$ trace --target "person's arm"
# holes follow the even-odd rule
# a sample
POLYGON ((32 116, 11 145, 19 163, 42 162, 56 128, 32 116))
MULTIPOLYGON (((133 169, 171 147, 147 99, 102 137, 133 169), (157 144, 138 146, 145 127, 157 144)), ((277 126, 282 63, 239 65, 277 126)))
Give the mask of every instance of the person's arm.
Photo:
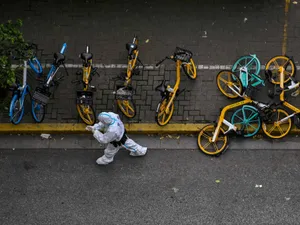
POLYGON ((90 126, 90 125, 86 127, 86 130, 94 132, 92 131, 97 130, 102 130, 106 127, 105 126, 103 123, 99 122, 100 123, 97 123, 92 126, 90 126))
POLYGON ((94 138, 98 140, 99 142, 103 144, 107 144, 111 142, 116 140, 116 134, 111 132, 104 133, 104 134, 97 130, 94 130, 93 133, 94 138))
POLYGON ((97 123, 92 126, 93 128, 93 130, 100 130, 104 129, 105 125, 101 122, 100 122, 98 123, 97 123))

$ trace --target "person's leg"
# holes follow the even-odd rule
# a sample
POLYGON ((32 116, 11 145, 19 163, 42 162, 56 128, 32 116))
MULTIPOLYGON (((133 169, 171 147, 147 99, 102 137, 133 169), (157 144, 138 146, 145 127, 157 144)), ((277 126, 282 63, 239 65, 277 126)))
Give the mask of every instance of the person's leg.
POLYGON ((115 146, 109 143, 104 151, 104 155, 101 157, 97 159, 96 163, 100 165, 105 165, 111 163, 113 160, 115 155, 116 155, 120 148, 120 146, 114 147, 115 146))
POLYGON ((127 137, 127 139, 125 143, 123 145, 126 149, 130 151, 130 155, 133 156, 144 156, 147 152, 147 147, 143 147, 135 142, 131 139, 127 137))

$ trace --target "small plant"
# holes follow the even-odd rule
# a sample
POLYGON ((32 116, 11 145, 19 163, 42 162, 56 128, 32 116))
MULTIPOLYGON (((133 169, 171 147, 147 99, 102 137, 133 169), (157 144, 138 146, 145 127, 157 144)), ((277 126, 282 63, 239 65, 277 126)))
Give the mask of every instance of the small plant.
POLYGON ((24 41, 23 33, 19 30, 22 26, 22 22, 19 18, 16 22, 8 21, 6 23, 0 24, 0 88, 4 89, 11 85, 11 84, 15 82, 15 71, 12 67, 13 56, 18 57, 21 62, 24 58, 28 58, 33 55, 32 50, 28 49, 28 43, 24 41))

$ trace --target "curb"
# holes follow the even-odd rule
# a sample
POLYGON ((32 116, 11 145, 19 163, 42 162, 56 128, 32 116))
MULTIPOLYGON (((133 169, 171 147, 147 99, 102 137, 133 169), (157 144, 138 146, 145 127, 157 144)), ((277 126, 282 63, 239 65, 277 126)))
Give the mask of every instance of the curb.
MULTIPOLYGON (((4 123, 0 125, 0 134, 37 134, 46 133, 55 134, 59 133, 64 134, 85 134, 90 132, 85 130, 86 125, 77 123, 48 123, 38 124, 26 123, 15 125, 8 123, 4 123)), ((125 127, 128 133, 137 134, 170 134, 174 133, 179 134, 189 134, 198 133, 200 129, 209 124, 199 124, 201 123, 193 124, 169 124, 165 126, 161 127, 154 123, 126 123, 125 127)), ((300 134, 300 129, 294 126, 293 126, 289 134, 300 134)), ((258 133, 263 134, 262 129, 258 133)))
MULTIPOLYGON (((91 133, 85 130, 86 124, 70 123, 50 123, 36 124, 26 123, 15 125, 8 123, 4 123, 0 125, 0 134, 25 134, 48 133, 53 134, 57 133, 70 134, 80 134, 91 133)), ((208 124, 169 124, 163 127, 157 125, 153 123, 132 123, 130 124, 125 124, 125 127, 128 133, 137 134, 164 134, 181 133, 186 134, 197 133, 201 129, 208 124)))

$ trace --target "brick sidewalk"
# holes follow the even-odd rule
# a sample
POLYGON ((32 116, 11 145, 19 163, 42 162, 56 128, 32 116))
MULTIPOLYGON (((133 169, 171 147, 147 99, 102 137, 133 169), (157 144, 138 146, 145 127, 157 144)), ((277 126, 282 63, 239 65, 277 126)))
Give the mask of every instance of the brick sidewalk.
MULTIPOLYGON (((119 113, 125 122, 151 122, 155 123, 155 112, 157 105, 161 98, 159 93, 153 89, 164 79, 169 80, 169 84, 174 84, 176 73, 174 65, 163 65, 159 68, 154 70, 145 70, 141 71, 140 75, 134 75, 132 84, 136 91, 134 98, 137 108, 137 114, 135 118, 131 119, 127 119, 118 109, 115 103, 113 91, 116 83, 112 79, 125 70, 123 69, 98 69, 100 76, 94 76, 92 82, 96 86, 97 90, 94 94, 94 107, 97 113, 104 111, 113 111, 119 113)), ((186 91, 181 94, 175 101, 175 110, 171 122, 174 123, 204 123, 216 120, 220 112, 220 108, 239 100, 230 100, 221 94, 216 85, 216 76, 219 71, 213 70, 197 70, 198 76, 196 80, 189 80, 186 75, 182 73, 181 88, 186 88, 186 91)), ((44 122, 55 123, 66 123, 81 122, 77 112, 75 103, 76 95, 76 90, 80 90, 81 86, 77 86, 71 83, 71 80, 80 79, 80 76, 76 77, 77 68, 68 68, 69 75, 64 79, 55 91, 53 97, 50 101, 47 107, 47 111, 44 122)), ((268 87, 262 88, 255 98, 267 102, 267 89, 271 87, 269 84, 268 87)), ((21 122, 33 122, 30 112, 31 107, 28 101, 25 109, 27 113, 21 122)), ((0 122, 4 123, 9 121, 8 112, 5 111, 0 114, 0 122)), ((36 86, 36 82, 32 74, 30 73, 28 81, 32 88, 36 86)), ((63 67, 58 73, 64 73, 63 67)), ((295 98, 291 102, 297 105, 295 98)), ((260 75, 263 77, 263 70, 260 75)))

